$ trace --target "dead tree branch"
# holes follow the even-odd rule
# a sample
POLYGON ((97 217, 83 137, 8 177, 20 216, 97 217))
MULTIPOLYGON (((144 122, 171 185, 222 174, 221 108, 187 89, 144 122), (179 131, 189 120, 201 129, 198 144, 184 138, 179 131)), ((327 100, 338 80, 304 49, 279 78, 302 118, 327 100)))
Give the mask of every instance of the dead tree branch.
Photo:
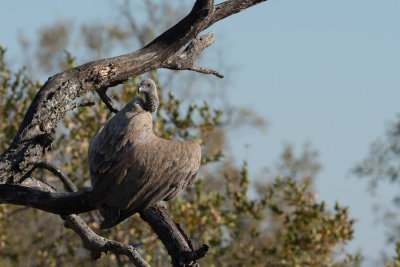
POLYGON ((64 185, 64 186, 68 192, 72 192, 77 191, 77 189, 75 185, 67 176, 62 173, 60 169, 58 169, 54 164, 47 162, 43 161, 38 163, 37 163, 35 167, 40 168, 46 169, 53 173, 53 174, 57 176, 64 185))
POLYGON ((106 87, 105 87, 97 90, 96 91, 98 94, 100 98, 107 107, 111 112, 116 113, 119 111, 118 109, 113 103, 111 99, 107 94, 106 92, 108 88, 106 87))
POLYGON ((111 251, 115 253, 127 256, 136 266, 145 267, 150 267, 145 260, 144 260, 136 249, 130 245, 127 245, 113 240, 109 240, 98 235, 77 215, 70 215, 64 217, 65 222, 64 223, 65 227, 69 228, 76 232, 80 237, 86 249, 88 249, 91 253, 92 259, 95 260, 101 257, 101 252, 111 251))
POLYGON ((190 264, 194 265, 197 260, 205 256, 209 248, 205 243, 199 249, 195 250, 192 245, 191 242, 186 235, 180 228, 179 224, 176 224, 169 216, 165 207, 157 205, 140 212, 141 218, 150 224, 152 228, 166 247, 168 252, 172 259, 172 263, 174 267, 183 266, 190 264))
POLYGON ((73 103, 67 106, 67 110, 72 110, 79 107, 87 107, 95 105, 95 102, 86 102, 84 103, 73 103))
MULTIPOLYGON (((73 214, 65 216, 61 215, 61 217, 64 221, 64 226, 71 229, 77 233, 81 239, 85 248, 87 248, 91 253, 92 261, 101 258, 101 252, 106 252, 111 251, 117 254, 126 255, 137 267, 150 267, 135 248, 130 245, 126 245, 122 243, 113 240, 109 240, 98 235, 82 220, 82 218, 73 214)), ((64 184, 68 192, 76 192, 76 187, 73 182, 51 163, 45 162, 41 162, 36 166, 47 169, 54 173, 64 184)), ((55 190, 50 188, 48 192, 55 193, 55 190)))
MULTIPOLYGON (((124 255, 133 249, 115 241, 107 240, 95 234, 82 220, 79 216, 71 215, 90 211, 97 208, 90 204, 88 191, 81 191, 69 193, 57 193, 54 188, 34 179, 29 178, 24 180, 24 186, 18 185, 0 184, 0 204, 6 203, 26 206, 61 215, 65 222, 65 226, 75 231, 82 239, 85 247, 90 250, 94 259, 100 258, 101 252, 112 251, 124 255)), ((174 266, 182 266, 186 264, 193 263, 198 259, 204 256, 208 250, 208 246, 203 244, 199 249, 195 250, 191 244, 191 242, 177 224, 170 217, 164 207, 158 205, 140 212, 141 216, 152 228, 166 247, 171 257, 174 266)), ((134 257, 132 254, 129 258, 134 257)))
MULTIPOLYGON (((34 202, 34 205, 28 205, 33 203, 28 201, 26 205, 22 203, 22 205, 33 207, 61 215, 61 217, 64 221, 64 226, 71 229, 77 233, 82 240, 84 247, 90 251, 93 261, 101 257, 101 252, 111 251, 117 254, 125 255, 137 266, 149 267, 149 266, 136 249, 130 245, 126 245, 122 243, 104 238, 98 235, 78 216, 70 213, 76 213, 74 211, 68 210, 70 207, 62 206, 72 202, 68 197, 76 199, 76 194, 80 195, 88 192, 82 191, 69 194, 64 194, 56 193, 55 189, 40 181, 30 178, 26 178, 23 183, 24 186, 12 185, 0 185, 0 203, 9 203, 21 205, 18 201, 24 200, 27 195, 26 192, 30 192, 35 189, 37 195, 38 194, 53 196, 55 200, 59 195, 63 200, 59 204, 49 200, 46 206, 43 198, 40 202, 34 202), (8 190, 6 189, 11 186, 15 190, 8 190), (15 203, 9 200, 13 197, 15 201, 15 203), (3 192, 8 192, 4 196, 3 192)), ((85 211, 95 210, 95 207, 92 207, 86 202, 79 206, 85 211)), ((41 165, 54 171, 54 167, 52 164, 46 163, 47 164, 41 165)), ((67 184, 68 191, 72 191, 75 186, 74 184, 67 184)), ((55 172, 60 173, 59 172, 55 167, 55 172)), ((57 174, 57 176, 61 176, 62 174, 57 174)), ((34 194, 30 193, 29 197, 34 194)), ((81 213, 78 209, 77 213, 81 213)))
POLYGON ((91 205, 89 201, 89 191, 81 191, 70 193, 59 193, 42 191, 27 186, 6 184, 0 184, 0 204, 13 204, 26 206, 61 215, 77 214, 97 209, 91 205))
POLYGON ((205 69, 194 65, 195 60, 204 49, 208 47, 214 43, 214 34, 215 33, 211 32, 196 38, 192 41, 180 55, 173 55, 165 62, 161 66, 161 67, 170 69, 175 70, 191 70, 202 73, 207 74, 212 74, 220 78, 223 78, 223 75, 217 72, 217 71, 205 69))

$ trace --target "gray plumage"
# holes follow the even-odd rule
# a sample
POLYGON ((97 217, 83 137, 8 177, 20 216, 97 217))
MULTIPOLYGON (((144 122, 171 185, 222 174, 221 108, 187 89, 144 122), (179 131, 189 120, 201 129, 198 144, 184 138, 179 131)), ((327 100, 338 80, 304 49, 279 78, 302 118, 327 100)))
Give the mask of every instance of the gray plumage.
POLYGON ((89 149, 89 167, 92 185, 92 190, 90 196, 92 203, 97 206, 104 219, 100 228, 110 228, 136 212, 152 206, 162 200, 168 200, 176 196, 180 190, 193 182, 199 169, 201 157, 201 150, 198 143, 186 141, 167 140, 158 137, 154 134, 151 114, 157 110, 159 104, 156 86, 152 80, 146 79, 141 84, 138 91, 144 93, 146 101, 139 97, 133 99, 119 112, 107 122, 105 126, 99 128, 92 140, 89 149))

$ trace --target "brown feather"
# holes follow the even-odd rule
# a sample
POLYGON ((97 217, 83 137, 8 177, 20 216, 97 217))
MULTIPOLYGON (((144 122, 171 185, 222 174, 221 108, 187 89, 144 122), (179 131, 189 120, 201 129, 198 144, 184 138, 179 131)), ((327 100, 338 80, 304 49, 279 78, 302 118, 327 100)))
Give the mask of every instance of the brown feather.
POLYGON ((191 142, 161 139, 154 134, 151 114, 144 109, 144 101, 140 98, 134 98, 104 126, 100 127, 93 138, 89 150, 89 166, 92 185, 91 200, 98 208, 105 219, 101 228, 109 228, 136 212, 151 206, 162 200, 169 200, 177 195, 181 189, 192 183, 199 169, 201 157, 201 149, 197 143, 191 142), (113 216, 118 216, 118 218, 109 218, 113 216))

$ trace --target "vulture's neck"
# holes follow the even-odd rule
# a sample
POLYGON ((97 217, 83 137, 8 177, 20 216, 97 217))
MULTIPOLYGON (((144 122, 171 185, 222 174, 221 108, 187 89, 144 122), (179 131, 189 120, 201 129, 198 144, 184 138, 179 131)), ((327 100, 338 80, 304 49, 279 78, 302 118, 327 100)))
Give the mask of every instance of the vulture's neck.
POLYGON ((157 94, 145 94, 145 98, 144 109, 152 114, 153 114, 157 111, 159 104, 159 100, 157 94))

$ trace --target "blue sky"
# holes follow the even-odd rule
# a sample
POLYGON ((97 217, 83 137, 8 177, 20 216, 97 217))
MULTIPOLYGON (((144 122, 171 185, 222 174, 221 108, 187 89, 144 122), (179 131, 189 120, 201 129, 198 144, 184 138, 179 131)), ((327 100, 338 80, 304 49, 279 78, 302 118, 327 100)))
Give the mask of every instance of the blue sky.
MULTIPOLYGON (((234 66, 234 71, 227 73, 228 87, 225 91, 230 102, 239 106, 251 106, 269 122, 266 134, 243 129, 231 134, 231 147, 239 161, 247 159, 252 175, 258 175, 264 166, 273 164, 285 142, 293 143, 299 152, 303 143, 310 142, 320 153, 320 158, 323 168, 316 182, 319 199, 328 201, 332 208, 336 199, 342 204, 350 207, 352 217, 358 219, 355 229, 355 237, 348 247, 352 252, 359 249, 371 260, 379 257, 380 251, 392 254, 395 248, 386 246, 383 227, 376 223, 372 209, 373 202, 390 203, 390 197, 397 191, 391 185, 382 185, 374 201, 366 190, 366 182, 358 179, 350 173, 350 169, 366 155, 371 142, 384 134, 384 128, 400 110, 400 0, 373 1, 369 0, 338 0, 334 1, 308 0, 303 1, 271 0, 219 22, 210 29, 215 32, 216 44, 204 51, 206 67, 218 67, 218 61, 206 56, 214 50, 223 52, 224 64, 234 66)), ((84 22, 94 19, 109 19, 111 5, 106 1, 56 1, 41 1, 3 1, 0 16, 1 44, 8 48, 11 60, 19 60, 20 48, 17 44, 17 33, 21 30, 30 37, 34 37, 39 27, 52 23, 59 17, 84 22)), ((373 265, 370 260, 362 266, 373 265)))

